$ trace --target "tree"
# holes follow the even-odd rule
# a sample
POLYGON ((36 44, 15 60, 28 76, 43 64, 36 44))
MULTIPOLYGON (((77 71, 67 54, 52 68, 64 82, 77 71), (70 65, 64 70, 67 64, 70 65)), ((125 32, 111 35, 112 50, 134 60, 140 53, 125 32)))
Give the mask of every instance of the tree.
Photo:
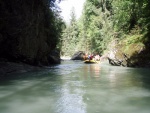
POLYGON ((77 46, 78 40, 79 42, 78 35, 79 33, 77 24, 75 12, 74 8, 72 8, 70 16, 71 16, 70 23, 66 28, 64 31, 63 35, 62 36, 62 54, 65 55, 69 56, 74 54, 77 49, 78 49, 77 46))

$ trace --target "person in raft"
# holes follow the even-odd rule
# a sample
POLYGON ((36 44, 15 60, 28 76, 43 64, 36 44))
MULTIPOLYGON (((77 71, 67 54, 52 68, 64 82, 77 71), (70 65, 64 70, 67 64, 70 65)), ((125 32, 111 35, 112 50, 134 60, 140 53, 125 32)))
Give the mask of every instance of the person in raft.
POLYGON ((101 60, 100 59, 100 57, 97 53, 97 55, 95 55, 94 59, 97 61, 101 60))
POLYGON ((94 56, 93 54, 92 54, 88 56, 88 60, 93 60, 94 56))

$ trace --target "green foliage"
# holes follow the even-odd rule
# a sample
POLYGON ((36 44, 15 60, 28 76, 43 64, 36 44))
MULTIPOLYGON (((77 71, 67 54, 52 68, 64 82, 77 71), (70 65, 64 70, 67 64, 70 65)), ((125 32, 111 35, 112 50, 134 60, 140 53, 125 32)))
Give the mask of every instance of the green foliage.
POLYGON ((82 50, 88 53, 103 53, 107 48, 108 50, 108 46, 111 41, 116 39, 117 38, 121 43, 125 43, 121 45, 126 47, 123 48, 130 48, 128 47, 135 45, 133 44, 142 45, 138 47, 144 47, 144 43, 145 44, 149 47, 150 47, 149 41, 150 31, 150 1, 148 0, 86 0, 83 10, 82 15, 79 21, 76 21, 77 29, 72 29, 73 25, 73 23, 69 28, 68 26, 67 31, 65 31, 64 35, 69 38, 71 33, 72 34, 79 34, 74 36, 76 36, 76 42, 73 37, 69 39, 73 41, 68 45, 74 47, 74 42, 75 42, 77 50, 82 50))
POLYGON ((94 52, 99 53, 103 52, 106 48, 106 45, 110 37, 108 37, 112 34, 111 30, 112 28, 111 19, 110 21, 111 15, 111 8, 110 1, 108 0, 104 1, 94 0, 88 0, 85 5, 84 7, 83 18, 83 26, 87 29, 84 29, 87 35, 86 37, 87 43, 87 52, 93 53, 94 52), (107 31, 109 30, 110 32, 107 31))
POLYGON ((134 28, 136 25, 140 27, 142 28, 140 29, 144 29, 142 27, 144 26, 145 20, 146 20, 144 15, 148 12, 149 9, 146 9, 147 3, 149 1, 145 0, 119 0, 119 3, 118 1, 114 1, 112 2, 113 10, 113 21, 114 27, 116 31, 123 30, 124 33, 129 33, 130 31, 130 30, 134 29, 134 28))
POLYGON ((78 27, 75 14, 74 7, 71 12, 71 18, 70 23, 64 30, 62 36, 62 44, 61 55, 70 56, 74 54, 76 50, 77 51, 78 50, 77 45, 77 44, 79 41, 78 37, 79 33, 78 27))

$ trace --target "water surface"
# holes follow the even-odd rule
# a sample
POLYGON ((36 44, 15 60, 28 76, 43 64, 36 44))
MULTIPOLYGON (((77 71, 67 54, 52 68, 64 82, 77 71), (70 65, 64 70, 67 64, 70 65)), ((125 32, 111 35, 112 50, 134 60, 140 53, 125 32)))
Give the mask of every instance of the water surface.
POLYGON ((80 61, 63 61, 61 65, 56 65, 40 71, 29 72, 10 76, 7 80, 0 81, 0 113, 150 113, 150 69, 135 68, 131 68, 119 67, 111 66, 105 63, 99 64, 85 64, 80 61))

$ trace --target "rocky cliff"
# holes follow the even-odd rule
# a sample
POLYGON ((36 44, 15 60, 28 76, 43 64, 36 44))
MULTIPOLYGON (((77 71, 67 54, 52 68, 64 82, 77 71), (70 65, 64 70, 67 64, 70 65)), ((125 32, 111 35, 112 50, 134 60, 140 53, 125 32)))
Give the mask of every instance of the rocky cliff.
MULTIPOLYGON (((40 65, 38 64, 47 65, 51 63, 52 62, 53 64, 53 59, 50 54, 55 48, 58 41, 58 36, 57 29, 55 25, 55 17, 53 12, 51 8, 50 7, 50 1, 46 0, 1 0, 0 3, 0 58, 4 58, 8 60, 8 61, 23 62, 34 65, 40 65)), ((59 54, 57 57, 59 63, 59 54)))
POLYGON ((113 65, 117 66, 134 67, 150 67, 150 61, 149 57, 150 59, 149 47, 146 47, 144 44, 140 43, 134 43, 130 44, 127 46, 123 43, 122 43, 117 40, 115 40, 111 42, 109 46, 110 46, 108 53, 108 57, 107 55, 110 64, 113 65))

